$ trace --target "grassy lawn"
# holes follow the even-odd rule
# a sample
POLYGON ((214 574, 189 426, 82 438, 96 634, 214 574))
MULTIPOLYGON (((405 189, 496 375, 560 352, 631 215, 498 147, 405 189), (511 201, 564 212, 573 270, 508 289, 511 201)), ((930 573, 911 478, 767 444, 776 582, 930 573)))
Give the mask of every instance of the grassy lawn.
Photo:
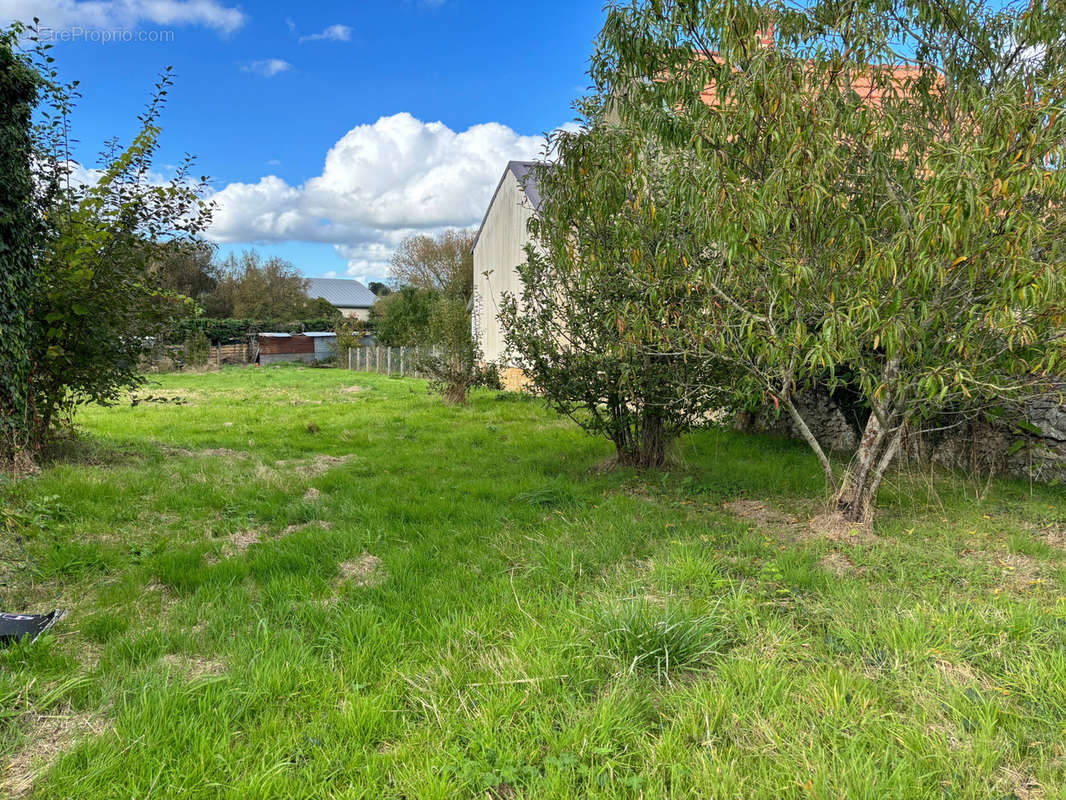
MULTIPOLYGON (((719 431, 702 432, 683 441, 681 466, 665 474, 602 470, 610 449, 529 399, 484 392, 465 408, 444 408, 420 382, 333 370, 274 368, 158 377, 151 401, 83 413, 84 439, 72 455, 9 490, 22 522, 29 568, 5 561, 4 610, 68 608, 68 617, 33 646, 0 651, 0 778, 8 795, 53 798, 843 798, 1066 798, 1066 491, 1016 482, 894 474, 873 533, 815 534, 806 523, 823 491, 818 466, 802 444, 719 431)), ((22 552, 5 540, 5 559, 22 552)))

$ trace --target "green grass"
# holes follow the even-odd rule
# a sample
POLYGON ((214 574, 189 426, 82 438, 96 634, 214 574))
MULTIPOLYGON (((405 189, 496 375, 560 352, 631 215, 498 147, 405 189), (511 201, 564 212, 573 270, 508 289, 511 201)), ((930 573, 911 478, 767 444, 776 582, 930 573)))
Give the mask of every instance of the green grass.
POLYGON ((1061 489, 943 475, 894 474, 886 486, 874 536, 819 536, 802 525, 760 523, 731 514, 732 500, 764 501, 779 512, 806 520, 824 492, 817 464, 800 443, 719 431, 697 433, 682 441, 680 466, 668 472, 603 471, 610 449, 529 399, 483 391, 465 408, 444 408, 420 382, 333 370, 269 368, 159 377, 151 395, 186 399, 84 411, 82 437, 38 475, 7 489, 24 543, 4 540, 0 554, 0 598, 5 609, 68 608, 69 616, 33 646, 0 651, 0 760, 13 795, 36 773, 31 795, 42 798, 774 798, 1065 798, 1066 774, 1066 493, 1061 489))

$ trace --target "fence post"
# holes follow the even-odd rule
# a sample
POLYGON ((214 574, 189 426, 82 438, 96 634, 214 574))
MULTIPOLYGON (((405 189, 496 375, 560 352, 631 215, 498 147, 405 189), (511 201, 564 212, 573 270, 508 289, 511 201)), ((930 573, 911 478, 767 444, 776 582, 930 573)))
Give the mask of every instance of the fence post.
POLYGON ((349 346, 347 356, 348 354, 348 370, 351 371, 352 369, 352 349, 349 346))
POLYGON ((405 348, 404 346, 401 346, 399 356, 400 360, 399 369, 399 374, 402 379, 405 374, 404 366, 405 348))
POLYGON ((390 346, 387 350, 387 374, 391 377, 392 359, 392 347, 390 346))

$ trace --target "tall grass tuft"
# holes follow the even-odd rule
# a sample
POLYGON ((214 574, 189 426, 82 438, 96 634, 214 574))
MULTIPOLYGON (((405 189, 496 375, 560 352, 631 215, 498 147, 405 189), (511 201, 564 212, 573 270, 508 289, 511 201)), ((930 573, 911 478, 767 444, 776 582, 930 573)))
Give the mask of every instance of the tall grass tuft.
POLYGON ((514 502, 525 505, 540 507, 555 507, 571 505, 578 501, 577 495, 570 487, 561 482, 556 481, 535 489, 517 494, 514 498, 514 502))
POLYGON ((667 605, 660 606, 643 599, 633 599, 605 610, 595 622, 594 646, 599 656, 617 663, 619 674, 641 673, 651 675, 660 683, 668 683, 679 674, 706 668, 713 657, 727 651, 733 645, 733 636, 725 621, 717 614, 695 616, 681 609, 667 605))

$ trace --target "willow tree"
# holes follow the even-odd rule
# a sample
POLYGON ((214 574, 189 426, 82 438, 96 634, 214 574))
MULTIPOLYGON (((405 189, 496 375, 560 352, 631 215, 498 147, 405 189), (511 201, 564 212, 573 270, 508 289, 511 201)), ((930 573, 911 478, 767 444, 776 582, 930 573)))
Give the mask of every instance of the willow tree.
POLYGON ((817 0, 799 9, 734 2, 656 0, 612 7, 591 70, 600 89, 611 94, 620 117, 658 138, 674 163, 672 192, 687 209, 678 286, 711 298, 675 343, 689 354, 711 351, 741 366, 796 423, 820 461, 840 512, 852 521, 868 521, 881 480, 900 447, 901 435, 947 408, 964 408, 1052 390, 1063 372, 1066 272, 1063 265, 1066 202, 1065 17, 1035 1, 1023 12, 994 9, 979 0, 817 0), (856 454, 841 472, 835 469, 793 403, 798 390, 826 376, 832 385, 846 370, 871 411, 856 454))
MULTIPOLYGON (((655 468, 666 463, 671 444, 683 431, 703 423, 728 400, 729 371, 714 359, 691 358, 676 349, 674 338, 682 333, 681 322, 699 309, 703 299, 678 283, 680 228, 667 191, 670 179, 659 172, 658 151, 633 131, 596 120, 580 132, 558 131, 551 140, 554 163, 537 165, 529 172, 541 198, 532 222, 526 262, 517 268, 522 291, 504 298, 502 315, 508 347, 541 396, 588 431, 609 438, 615 446, 618 464, 655 468)), ((588 110, 592 121, 601 116, 593 104, 588 110)))

